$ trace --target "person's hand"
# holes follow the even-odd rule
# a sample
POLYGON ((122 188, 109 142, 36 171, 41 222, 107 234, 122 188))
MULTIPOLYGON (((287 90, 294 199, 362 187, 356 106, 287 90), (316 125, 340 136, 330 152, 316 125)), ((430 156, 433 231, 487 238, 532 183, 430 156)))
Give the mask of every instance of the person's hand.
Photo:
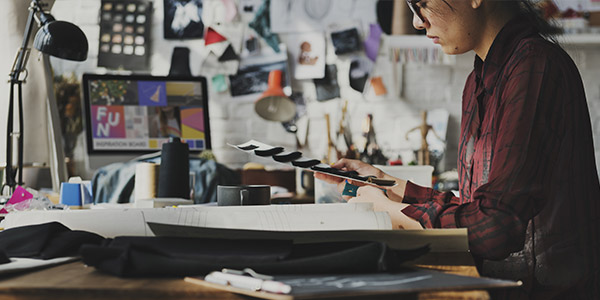
MULTIPOLYGON (((384 173, 381 170, 359 160, 355 160, 343 158, 338 161, 331 166, 332 168, 339 169, 347 171, 356 171, 361 176, 369 176, 382 177, 384 173)), ((331 184, 336 184, 345 180, 342 178, 318 172, 315 172, 315 178, 325 181, 331 184)))
MULTIPOLYGON (((356 171, 361 176, 373 176, 381 178, 386 174, 381 170, 359 160, 355 160, 347 159, 343 158, 332 165, 333 168, 348 171, 356 171)), ((337 189, 340 194, 343 192, 344 187, 347 181, 343 178, 319 172, 315 172, 313 176, 317 179, 322 180, 328 183, 337 185, 337 189)), ((349 183, 358 186, 362 186, 366 184, 358 181, 348 180, 349 183)), ((344 196, 343 197, 346 201, 352 197, 344 196)))
POLYGON ((369 185, 360 187, 357 191, 357 196, 348 200, 348 203, 373 203, 375 211, 384 211, 389 213, 392 223, 393 229, 424 229, 419 222, 405 215, 402 210, 410 204, 393 201, 387 197, 383 190, 369 185))
MULTIPOLYGON (((351 171, 356 171, 361 176, 373 176, 380 178, 395 180, 397 184, 393 187, 381 187, 385 188, 390 199, 397 202, 402 202, 403 197, 406 184, 406 181, 389 175, 375 167, 359 160, 344 159, 340 160, 332 165, 333 168, 351 171)), ((331 184, 336 184, 338 191, 341 195, 346 184, 345 179, 324 173, 315 172, 314 177, 331 184)), ((349 183, 360 187, 366 185, 363 183, 358 181, 348 180, 349 183)), ((352 197, 344 196, 343 197, 346 201, 352 197)))

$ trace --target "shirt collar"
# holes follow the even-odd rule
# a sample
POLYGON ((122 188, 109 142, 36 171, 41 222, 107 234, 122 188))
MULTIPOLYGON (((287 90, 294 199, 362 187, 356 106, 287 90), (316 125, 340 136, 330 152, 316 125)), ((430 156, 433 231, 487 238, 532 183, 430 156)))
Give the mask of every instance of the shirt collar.
POLYGON ((484 62, 476 54, 475 58, 474 67, 477 83, 482 82, 487 93, 492 93, 497 77, 510 56, 511 56, 518 44, 523 38, 534 35, 538 33, 532 24, 527 15, 521 14, 509 21, 501 30, 497 35, 489 50, 484 62))

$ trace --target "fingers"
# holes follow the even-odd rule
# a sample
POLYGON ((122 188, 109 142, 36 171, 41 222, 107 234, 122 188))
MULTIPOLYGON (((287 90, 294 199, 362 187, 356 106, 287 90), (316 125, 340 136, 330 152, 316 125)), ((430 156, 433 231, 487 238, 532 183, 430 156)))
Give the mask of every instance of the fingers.
POLYGON ((357 192, 355 197, 348 197, 347 201, 348 203, 369 202, 375 202, 383 200, 389 200, 381 189, 371 186, 367 185, 358 188, 357 192))
POLYGON ((343 179, 339 177, 334 176, 318 172, 315 172, 314 175, 315 178, 326 182, 330 184, 337 184, 344 181, 343 180, 343 179))
POLYGON ((367 185, 363 185, 365 186, 361 186, 357 191, 357 197, 366 196, 371 195, 371 196, 384 194, 384 192, 379 188, 373 186, 367 185))
POLYGON ((333 164, 332 167, 338 169, 356 170, 359 169, 362 164, 366 165, 368 165, 363 162, 359 160, 355 160, 344 158, 342 158, 333 164))

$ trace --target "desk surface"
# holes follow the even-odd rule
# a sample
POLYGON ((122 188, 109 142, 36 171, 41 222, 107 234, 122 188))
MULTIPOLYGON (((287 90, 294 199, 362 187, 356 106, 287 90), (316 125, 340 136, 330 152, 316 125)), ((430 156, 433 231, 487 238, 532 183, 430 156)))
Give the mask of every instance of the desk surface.
MULTIPOLYGON (((179 278, 167 279, 152 279, 148 278, 134 279, 124 279, 101 273, 90 267, 86 267, 79 261, 32 272, 0 278, 0 299, 68 299, 84 299, 88 300, 107 299, 115 300, 124 299, 172 299, 185 300, 189 299, 242 300, 247 300, 247 298, 230 293, 212 289, 188 283, 179 278)), ((417 295, 407 295, 407 299, 489 299, 488 293, 484 291, 464 291, 462 292, 446 292, 424 293, 417 295)), ((420 265, 425 267, 461 275, 478 276, 475 267, 462 265, 446 266, 420 265)), ((376 297, 380 299, 398 299, 398 295, 387 297, 376 297)))

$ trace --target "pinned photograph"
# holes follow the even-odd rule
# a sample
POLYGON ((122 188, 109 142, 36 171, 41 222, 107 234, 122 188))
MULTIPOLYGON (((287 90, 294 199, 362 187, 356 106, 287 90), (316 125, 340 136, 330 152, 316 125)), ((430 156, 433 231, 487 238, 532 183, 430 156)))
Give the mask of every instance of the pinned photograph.
POLYGON ((203 37, 204 25, 201 19, 203 7, 202 0, 164 0, 164 39, 195 39, 203 37))
POLYGON ((337 68, 335 64, 331 64, 326 66, 326 71, 324 77, 320 79, 316 79, 313 81, 316 87, 317 101, 323 101, 341 97, 340 96, 340 89, 338 84, 337 73, 337 68))
POLYGON ((180 108, 175 106, 157 106, 155 107, 148 107, 148 114, 149 138, 181 137, 181 123, 180 108))
POLYGON ((290 74, 287 62, 287 53, 285 44, 280 44, 281 52, 277 54, 269 48, 270 52, 265 49, 261 55, 242 58, 237 74, 229 76, 231 97, 241 97, 237 100, 251 100, 253 101, 257 99, 257 95, 265 91, 268 86, 268 80, 270 71, 275 70, 282 70, 282 84, 285 95, 291 95, 291 85, 290 74))
POLYGON ((326 52, 325 39, 323 34, 319 32, 309 33, 292 34, 288 35, 287 46, 289 47, 289 51, 291 58, 294 78, 299 80, 308 79, 323 78, 325 75, 325 58, 326 52))
POLYGON ((133 82, 129 80, 94 80, 89 83, 90 93, 90 100, 93 105, 138 105, 138 94, 137 85, 133 82))
POLYGON ((151 40, 150 31, 152 12, 152 1, 148 0, 123 0, 118 2, 106 0, 102 0, 101 4, 102 10, 100 21, 100 31, 98 45, 98 55, 97 66, 117 70, 129 70, 133 71, 144 70, 148 70, 149 66, 150 50, 151 40))
POLYGON ((361 50, 361 39, 358 30, 355 28, 346 29, 346 30, 331 32, 331 40, 334 47, 335 53, 337 55, 345 54, 355 52, 361 50))
POLYGON ((270 25, 273 33, 293 33, 306 32, 325 31, 330 24, 345 22, 349 20, 353 20, 360 24, 371 24, 377 22, 376 12, 373 8, 379 0, 271 0, 269 9, 270 13, 270 25))
POLYGON ((372 61, 365 56, 359 56, 352 59, 350 66, 349 76, 349 80, 351 88, 359 92, 363 92, 366 84, 374 65, 372 61))

